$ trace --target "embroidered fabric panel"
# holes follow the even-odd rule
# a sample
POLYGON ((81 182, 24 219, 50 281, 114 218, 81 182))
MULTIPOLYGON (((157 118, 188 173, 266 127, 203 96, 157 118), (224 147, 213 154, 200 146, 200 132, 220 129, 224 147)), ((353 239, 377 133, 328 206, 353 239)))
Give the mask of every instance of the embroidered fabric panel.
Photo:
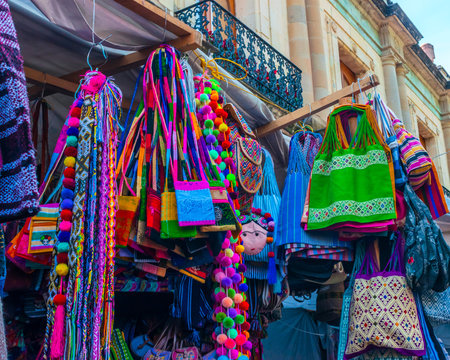
POLYGON ((379 198, 363 202, 360 202, 349 200, 338 201, 325 208, 309 208, 309 215, 308 219, 309 223, 320 223, 339 216, 349 216, 364 217, 374 215, 390 214, 395 211, 394 200, 393 198, 388 197, 386 198, 379 198))
POLYGON ((368 279, 356 278, 354 285, 350 313, 349 335, 345 355, 358 354, 367 349, 370 345, 378 347, 397 349, 415 352, 420 352, 426 348, 418 319, 417 309, 412 291, 407 287, 405 277, 400 275, 384 276, 379 275, 368 279))
POLYGON ((244 155, 246 157, 252 162, 256 165, 260 165, 262 160, 262 149, 258 141, 255 140, 250 138, 242 138, 238 141, 240 141, 240 145, 242 152, 244 155))
POLYGON ((330 175, 332 171, 344 169, 350 167, 359 170, 364 169, 370 166, 377 164, 386 164, 388 161, 385 152, 382 150, 372 150, 363 155, 347 154, 340 156, 333 156, 332 161, 320 160, 315 160, 313 168, 313 174, 328 176, 330 175))

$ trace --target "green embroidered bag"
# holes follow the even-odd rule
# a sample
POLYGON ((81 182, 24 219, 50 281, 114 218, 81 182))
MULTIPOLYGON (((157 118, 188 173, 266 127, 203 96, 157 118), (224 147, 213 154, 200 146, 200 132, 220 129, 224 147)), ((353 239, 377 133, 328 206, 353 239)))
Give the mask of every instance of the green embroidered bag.
POLYGON ((382 138, 370 105, 353 104, 338 107, 330 114, 323 143, 315 159, 311 176, 311 182, 308 221, 307 230, 323 229, 335 224, 346 222, 367 223, 396 219, 393 170, 392 161, 389 149, 382 138), (350 143, 347 143, 341 118, 347 117, 357 115, 358 121, 356 131, 350 143))

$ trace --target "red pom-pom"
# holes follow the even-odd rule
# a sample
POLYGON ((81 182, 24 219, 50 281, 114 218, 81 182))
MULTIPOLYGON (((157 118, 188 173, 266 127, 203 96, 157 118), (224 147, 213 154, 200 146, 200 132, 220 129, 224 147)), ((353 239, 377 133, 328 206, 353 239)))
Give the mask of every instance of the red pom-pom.
POLYGON ((73 190, 75 189, 75 180, 70 178, 64 178, 63 181, 63 186, 68 189, 73 190))
POLYGON ((229 338, 225 341, 225 347, 228 349, 233 349, 236 345, 235 341, 233 339, 229 338))
POLYGON ((246 321, 247 322, 244 322, 241 326, 242 331, 248 331, 250 328, 250 323, 246 321))
POLYGON ((69 167, 65 169, 63 175, 64 173, 64 177, 67 178, 74 179, 75 177, 75 169, 73 168, 69 167))
POLYGON ((274 252, 270 251, 268 254, 269 259, 270 258, 273 258, 275 256, 274 252))
POLYGON ((236 344, 240 346, 242 346, 247 340, 245 336, 246 335, 240 334, 235 338, 235 340, 236 344))
POLYGON ((258 215, 261 215, 261 210, 262 209, 258 208, 254 210, 254 213, 258 215))
POLYGON ((272 225, 268 226, 268 230, 269 232, 273 232, 274 230, 274 226, 270 226, 272 225))
POLYGON ((65 210, 62 210, 60 215, 61 219, 67 221, 71 221, 72 219, 72 211, 67 209, 63 209, 65 210))
POLYGON ((57 262, 58 264, 65 263, 67 264, 68 262, 68 253, 58 253, 57 256, 57 262))
POLYGON ((77 148, 75 147, 69 146, 71 147, 66 147, 65 152, 64 150, 64 155, 67 156, 77 157, 77 148))
POLYGON ((73 107, 70 111, 70 115, 71 117, 80 118, 81 114, 81 108, 79 107, 73 107))
POLYGON ((216 110, 218 106, 218 103, 215 101, 210 101, 209 104, 210 108, 211 107, 213 111, 217 111, 216 110))
POLYGON ((239 303, 239 308, 244 311, 247 311, 249 309, 249 305, 248 302, 245 301, 243 302, 240 304, 239 303))
POLYGON ((66 301, 66 296, 62 294, 56 294, 53 299, 53 303, 58 306, 61 305, 65 305, 66 301))
POLYGON ((272 216, 271 215, 270 213, 265 213, 264 216, 265 219, 267 219, 272 216))
POLYGON ((224 150, 229 149, 231 145, 231 144, 228 140, 224 140, 226 141, 223 141, 221 145, 224 150))

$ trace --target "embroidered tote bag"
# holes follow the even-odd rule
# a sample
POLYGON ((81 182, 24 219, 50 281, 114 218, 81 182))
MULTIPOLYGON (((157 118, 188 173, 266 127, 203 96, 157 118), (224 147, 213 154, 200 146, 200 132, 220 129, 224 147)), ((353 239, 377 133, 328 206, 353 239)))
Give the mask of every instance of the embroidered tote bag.
POLYGON ((423 356, 426 352, 425 343, 421 325, 419 319, 414 296, 406 281, 405 275, 403 270, 402 257, 400 249, 401 243, 400 233, 396 241, 392 255, 383 271, 378 271, 374 258, 372 248, 367 251, 362 265, 355 279, 350 309, 349 331, 344 359, 350 359, 362 354, 374 348, 392 348, 402 355, 423 356))
POLYGON ((367 105, 354 104, 351 106, 345 105, 337 107, 329 116, 325 137, 321 147, 314 161, 311 178, 308 219, 307 230, 321 229, 344 222, 369 223, 396 219, 393 167, 389 149, 380 135, 371 107, 367 105), (349 145, 342 131, 341 115, 345 112, 353 112, 357 114, 359 120, 356 131, 349 145))
POLYGON ((47 204, 42 206, 38 214, 31 218, 30 225, 29 254, 46 253, 51 253, 57 237, 57 223, 59 216, 59 204, 47 204))

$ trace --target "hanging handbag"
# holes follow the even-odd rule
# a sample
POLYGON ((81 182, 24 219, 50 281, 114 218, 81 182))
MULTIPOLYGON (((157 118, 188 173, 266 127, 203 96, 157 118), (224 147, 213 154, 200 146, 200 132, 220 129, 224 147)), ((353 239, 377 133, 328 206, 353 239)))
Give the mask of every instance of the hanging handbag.
POLYGON ((450 287, 448 289, 440 293, 431 290, 421 293, 420 296, 423 306, 424 312, 431 323, 434 325, 450 324, 450 287))
POLYGON ((441 231, 432 218, 431 214, 427 207, 418 197, 408 184, 404 187, 404 195, 408 208, 405 226, 405 250, 404 254, 406 262, 406 276, 410 287, 415 291, 425 292, 430 289, 439 292, 446 290, 450 285, 450 249, 444 239, 441 231))
POLYGON ((421 356, 426 354, 425 343, 416 305, 412 291, 408 286, 404 273, 402 261, 400 232, 397 239, 391 256, 384 270, 379 272, 378 267, 374 257, 372 247, 367 251, 362 265, 355 278, 350 311, 349 334, 344 359, 350 359, 362 354, 373 348, 391 348, 403 355, 421 356))
POLYGON ((133 360, 133 358, 126 342, 125 339, 123 332, 119 329, 118 330, 117 328, 113 330, 111 338, 111 353, 114 360, 133 360))
POLYGON ((330 114, 323 143, 315 159, 312 172, 308 216, 308 230, 323 229, 335 224, 346 222, 367 223, 396 219, 394 188, 394 182, 392 160, 389 149, 380 135, 371 107, 367 105, 354 104, 350 106, 339 106, 330 114), (358 113, 359 122, 352 140, 348 145, 342 130, 341 117, 344 112, 358 113))
POLYGON ((399 145, 400 155, 405 166, 410 185, 415 189, 419 188, 429 180, 430 171, 432 167, 432 162, 427 152, 419 140, 406 130, 400 119, 394 119, 392 122, 399 145))
POLYGON ((237 171, 237 184, 238 202, 240 206, 240 213, 245 214, 250 213, 255 193, 260 189, 262 182, 262 152, 261 147, 255 135, 235 106, 231 104, 226 104, 223 109, 228 113, 228 117, 226 121, 230 131, 229 140, 232 145, 232 150, 234 153, 234 161, 237 171))
POLYGON ((47 204, 42 206, 38 214, 31 218, 30 223, 30 236, 28 252, 31 254, 46 253, 51 253, 57 238, 57 224, 59 216, 59 204, 47 204))

